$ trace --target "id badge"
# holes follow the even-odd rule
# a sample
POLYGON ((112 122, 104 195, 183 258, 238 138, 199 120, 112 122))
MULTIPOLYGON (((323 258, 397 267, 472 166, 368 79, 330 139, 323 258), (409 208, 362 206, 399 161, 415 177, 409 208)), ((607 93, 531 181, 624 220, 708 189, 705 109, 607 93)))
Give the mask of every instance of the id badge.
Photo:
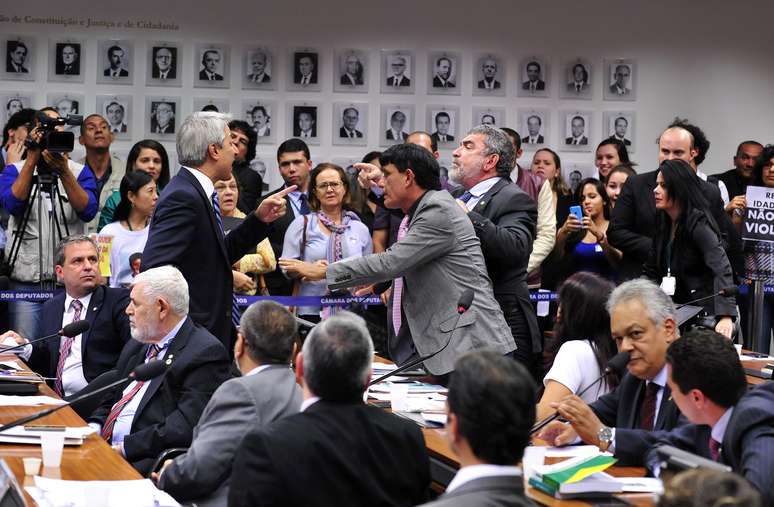
POLYGON ((674 296, 676 288, 676 278, 672 276, 666 276, 662 278, 661 287, 664 292, 669 296, 674 296))

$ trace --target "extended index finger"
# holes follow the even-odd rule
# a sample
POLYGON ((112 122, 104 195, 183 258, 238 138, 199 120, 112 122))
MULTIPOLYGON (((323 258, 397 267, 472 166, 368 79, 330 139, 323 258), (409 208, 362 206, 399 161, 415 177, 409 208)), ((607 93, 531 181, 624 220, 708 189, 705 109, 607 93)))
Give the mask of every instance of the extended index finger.
POLYGON ((293 185, 291 186, 286 188, 272 195, 271 197, 279 198, 279 199, 283 198, 290 193, 298 189, 297 185, 293 185))

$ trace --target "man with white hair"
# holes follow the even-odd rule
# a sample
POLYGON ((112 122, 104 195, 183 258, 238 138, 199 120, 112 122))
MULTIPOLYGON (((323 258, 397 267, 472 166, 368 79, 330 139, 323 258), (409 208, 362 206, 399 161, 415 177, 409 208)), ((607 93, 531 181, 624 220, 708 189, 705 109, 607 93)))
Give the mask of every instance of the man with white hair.
POLYGON ((179 270, 172 266, 163 266, 140 273, 135 278, 126 312, 129 317, 133 340, 124 347, 116 367, 118 373, 125 378, 135 367, 153 360, 162 360, 168 365, 164 375, 148 381, 131 381, 124 389, 116 388, 107 395, 102 404, 88 420, 98 426, 103 438, 141 473, 146 474, 161 451, 174 447, 186 447, 191 445, 193 430, 213 392, 230 377, 230 363, 228 355, 220 342, 206 330, 199 327, 188 317, 189 297, 188 285, 179 270))
POLYGON ((349 312, 342 312, 313 327, 296 359, 296 376, 303 389, 301 412, 284 418, 248 433, 243 440, 234 460, 228 506, 243 507, 258 505, 349 506, 376 505, 415 505, 424 501, 430 481, 429 464, 422 434, 416 424, 363 402, 363 393, 371 378, 373 344, 363 319, 349 312))
POLYGON ((177 134, 177 147, 178 159, 183 167, 167 186, 157 204, 152 218, 147 242, 143 254, 142 269, 146 270, 157 266, 174 265, 182 272, 190 287, 190 316, 193 321, 201 325, 222 341, 227 350, 231 350, 239 315, 234 303, 231 266, 269 235, 269 223, 284 215, 286 206, 284 196, 297 188, 292 186, 263 199, 257 209, 248 215, 240 225, 224 236, 220 208, 214 183, 231 179, 233 162, 238 151, 232 140, 228 115, 214 112, 195 112, 184 120, 177 134))

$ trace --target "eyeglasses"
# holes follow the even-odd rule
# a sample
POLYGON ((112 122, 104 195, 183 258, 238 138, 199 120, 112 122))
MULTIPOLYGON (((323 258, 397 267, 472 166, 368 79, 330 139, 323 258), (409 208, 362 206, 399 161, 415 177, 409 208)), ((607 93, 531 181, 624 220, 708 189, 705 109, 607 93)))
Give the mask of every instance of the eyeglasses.
POLYGON ((338 190, 342 186, 342 182, 337 182, 333 181, 335 182, 324 182, 319 184, 315 187, 319 190, 323 191, 327 191, 328 187, 334 190, 338 190))

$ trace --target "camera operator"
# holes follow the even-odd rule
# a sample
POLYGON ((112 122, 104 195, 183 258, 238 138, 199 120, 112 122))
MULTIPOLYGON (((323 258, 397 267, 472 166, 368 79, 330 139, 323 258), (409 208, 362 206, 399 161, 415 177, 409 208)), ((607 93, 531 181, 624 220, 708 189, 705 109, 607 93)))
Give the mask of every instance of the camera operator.
MULTIPOLYGON (((11 214, 6 253, 12 290, 39 290, 46 275, 53 275, 53 251, 57 241, 66 235, 81 234, 85 231, 85 223, 91 220, 97 212, 96 183, 93 173, 69 159, 68 153, 53 153, 46 149, 41 151, 39 143, 52 133, 41 127, 41 120, 36 118, 33 129, 28 133, 26 159, 7 165, 0 176, 0 203, 11 214), (30 204, 30 197, 37 185, 36 202, 30 204), (15 259, 11 256, 14 243, 18 243, 15 259), (48 170, 40 170, 43 165, 48 169, 53 177, 44 177, 48 170), (56 193, 58 189, 59 199, 51 199, 56 193)), ((10 306, 11 328, 24 336, 39 336, 40 311, 43 303, 27 301, 14 301, 10 306)), ((58 119, 59 115, 54 108, 48 107, 40 111, 50 118, 58 119)), ((64 129, 61 124, 54 128, 61 133, 64 129)))

